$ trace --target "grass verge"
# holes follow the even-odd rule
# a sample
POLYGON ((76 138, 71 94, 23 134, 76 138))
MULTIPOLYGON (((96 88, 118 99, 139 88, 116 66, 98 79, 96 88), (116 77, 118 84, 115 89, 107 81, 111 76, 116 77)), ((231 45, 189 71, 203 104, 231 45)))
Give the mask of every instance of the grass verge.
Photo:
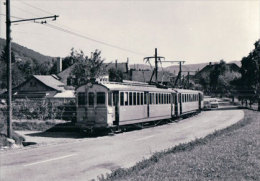
POLYGON ((117 169, 107 176, 107 178, 99 177, 99 180, 146 180, 152 181, 153 180, 260 180, 260 113, 248 110, 245 110, 245 115, 244 119, 233 125, 223 130, 218 131, 204 138, 195 140, 193 142, 182 144, 168 150, 154 154, 150 159, 143 160, 133 167, 126 169, 117 169))

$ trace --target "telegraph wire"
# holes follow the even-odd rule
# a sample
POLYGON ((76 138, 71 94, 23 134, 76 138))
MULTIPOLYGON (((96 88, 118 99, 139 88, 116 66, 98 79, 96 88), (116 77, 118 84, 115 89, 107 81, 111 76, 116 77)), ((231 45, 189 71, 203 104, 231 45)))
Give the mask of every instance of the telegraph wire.
POLYGON ((50 15, 53 15, 53 13, 47 11, 38 7, 32 5, 23 1, 19 1, 19 2, 24 4, 30 7, 41 11, 50 15))
POLYGON ((142 56, 145 54, 138 52, 134 51, 124 48, 108 43, 107 43, 103 41, 97 40, 92 38, 78 33, 62 28, 61 27, 50 24, 44 24, 47 26, 54 29, 67 33, 72 35, 77 36, 81 38, 85 39, 101 44, 114 48, 119 49, 123 51, 129 52, 135 54, 142 55, 142 56))
MULTIPOLYGON (((9 16, 16 19, 25 19, 20 17, 15 16, 9 16)), ((2 12, 0 15, 2 16, 6 16, 6 14, 2 14, 2 12)))
MULTIPOLYGON (((46 22, 40 24, 44 24, 49 27, 57 30, 60 31, 76 36, 91 41, 101 44, 105 45, 106 46, 118 49, 123 51, 128 52, 139 55, 144 56, 145 56, 145 54, 140 52, 135 51, 128 49, 120 47, 119 46, 104 42, 104 41, 97 40, 95 39, 77 32, 71 28, 65 25, 58 23, 61 26, 67 27, 65 28, 64 28, 50 24, 46 24, 48 23, 46 22), (68 30, 69 29, 71 30, 68 30)), ((53 14, 49 12, 42 9, 29 4, 21 1, 20 2, 25 4, 29 6, 42 11, 43 12, 50 14, 53 14)), ((30 14, 35 16, 39 16, 39 15, 29 12, 28 11, 23 9, 16 6, 13 6, 16 8, 20 10, 26 12, 24 13, 30 14)), ((33 23, 37 23, 39 22, 35 22, 33 23)))
POLYGON ((28 14, 39 17, 40 16, 36 14, 28 11, 22 8, 18 7, 14 5, 12 5, 12 9, 13 7, 28 14))

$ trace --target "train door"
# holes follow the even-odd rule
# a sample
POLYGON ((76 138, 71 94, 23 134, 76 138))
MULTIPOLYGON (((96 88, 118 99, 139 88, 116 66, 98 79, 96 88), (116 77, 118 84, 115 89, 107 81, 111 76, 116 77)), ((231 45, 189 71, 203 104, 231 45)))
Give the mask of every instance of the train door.
POLYGON ((202 96, 200 92, 198 96, 199 96, 199 110, 203 109, 202 108, 202 96))
POLYGON ((95 92, 89 91, 87 91, 87 98, 88 102, 86 107, 86 111, 87 115, 86 115, 88 123, 89 124, 95 124, 96 118, 95 103, 95 92))
POLYGON ((119 91, 113 91, 113 104, 115 108, 115 120, 113 124, 119 126, 119 91))
POLYGON ((180 110, 180 115, 182 115, 182 94, 181 93, 177 94, 179 95, 178 100, 179 100, 180 110))
POLYGON ((174 109, 175 113, 175 116, 178 117, 179 116, 178 111, 178 99, 177 94, 172 94, 172 95, 174 102, 173 102, 175 106, 174 105, 175 111, 174 109))
POLYGON ((149 102, 150 98, 150 94, 147 92, 144 93, 144 97, 145 99, 144 104, 147 104, 147 118, 151 117, 150 116, 150 100, 149 102))

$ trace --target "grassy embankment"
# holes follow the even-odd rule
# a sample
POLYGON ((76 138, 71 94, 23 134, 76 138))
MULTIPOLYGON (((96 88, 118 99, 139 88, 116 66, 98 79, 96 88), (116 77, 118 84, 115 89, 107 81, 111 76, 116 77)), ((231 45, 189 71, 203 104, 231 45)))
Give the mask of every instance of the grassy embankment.
POLYGON ((223 130, 214 133, 202 139, 198 139, 190 143, 182 144, 163 152, 156 153, 149 159, 141 161, 134 167, 127 169, 119 169, 112 172, 107 179, 99 178, 101 180, 150 180, 148 181, 155 180, 260 180, 260 113, 247 110, 245 110, 245 118, 234 125, 223 130))
MULTIPOLYGON (((6 146, 10 146, 10 144, 7 140, 7 126, 6 115, 5 117, 3 113, 0 109, 0 148, 6 146)), ((14 139, 16 144, 21 144, 22 141, 24 141, 24 138, 14 132, 13 131, 12 138, 13 139, 14 139)))

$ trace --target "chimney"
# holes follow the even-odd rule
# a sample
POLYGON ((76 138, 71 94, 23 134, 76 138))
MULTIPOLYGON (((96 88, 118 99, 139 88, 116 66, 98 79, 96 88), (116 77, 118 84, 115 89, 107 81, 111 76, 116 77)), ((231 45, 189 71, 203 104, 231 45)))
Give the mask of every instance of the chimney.
POLYGON ((116 71, 118 69, 117 60, 115 60, 115 65, 116 71))
POLYGON ((61 72, 62 70, 62 58, 58 57, 57 58, 57 74, 61 72))

